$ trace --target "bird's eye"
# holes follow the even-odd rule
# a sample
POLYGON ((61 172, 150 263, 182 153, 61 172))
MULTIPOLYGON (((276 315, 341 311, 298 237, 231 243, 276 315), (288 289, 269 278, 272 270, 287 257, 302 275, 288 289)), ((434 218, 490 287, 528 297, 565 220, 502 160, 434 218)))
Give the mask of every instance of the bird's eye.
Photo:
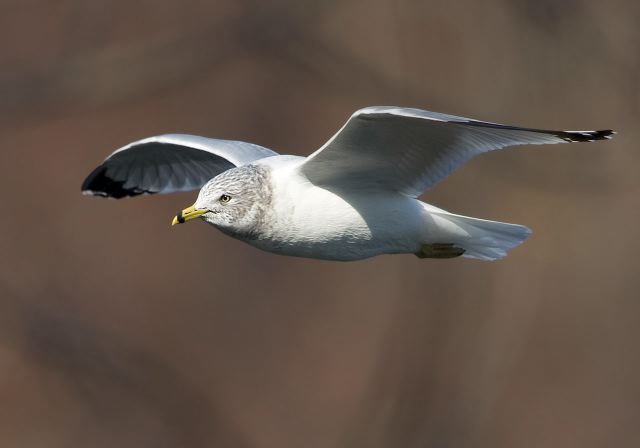
POLYGON ((224 194, 220 196, 219 201, 223 203, 227 203, 231 200, 231 196, 227 195, 228 194, 224 194))

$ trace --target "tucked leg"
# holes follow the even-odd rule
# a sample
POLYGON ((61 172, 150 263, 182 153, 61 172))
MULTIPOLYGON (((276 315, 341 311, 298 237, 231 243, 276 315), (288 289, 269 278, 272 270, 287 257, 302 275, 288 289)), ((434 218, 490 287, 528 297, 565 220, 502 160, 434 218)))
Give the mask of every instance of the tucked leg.
POLYGON ((434 243, 430 244, 423 244, 420 251, 414 254, 419 258, 454 258, 460 256, 464 254, 465 250, 459 247, 455 247, 453 243, 434 243))

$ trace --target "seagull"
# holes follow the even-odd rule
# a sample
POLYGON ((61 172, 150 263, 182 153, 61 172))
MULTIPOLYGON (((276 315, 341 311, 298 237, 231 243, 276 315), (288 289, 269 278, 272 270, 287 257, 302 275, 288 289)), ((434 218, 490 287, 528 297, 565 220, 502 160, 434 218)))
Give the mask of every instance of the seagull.
POLYGON ((195 203, 181 211, 173 218, 172 225, 200 218, 230 236, 271 253, 308 258, 343 261, 360 260, 383 254, 413 254, 420 258, 446 259, 460 256, 484 260, 498 260, 529 237, 531 230, 521 225, 486 220, 451 213, 421 201, 417 198, 476 155, 511 146, 587 142, 612 138, 613 130, 581 131, 558 131, 523 128, 411 108, 375 106, 356 111, 338 132, 319 149, 306 157, 279 154, 269 149, 250 143, 179 134, 160 135, 133 142, 117 150, 89 174, 82 186, 83 194, 112 198, 200 190, 195 203))

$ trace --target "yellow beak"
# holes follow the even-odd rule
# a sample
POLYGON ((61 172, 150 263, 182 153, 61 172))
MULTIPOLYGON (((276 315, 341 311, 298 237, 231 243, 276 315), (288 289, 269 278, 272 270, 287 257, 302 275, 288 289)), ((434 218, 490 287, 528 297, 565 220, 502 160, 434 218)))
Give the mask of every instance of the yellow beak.
POLYGON ((196 218, 206 213, 208 211, 205 209, 195 209, 195 206, 191 206, 186 208, 178 213, 173 219, 171 224, 172 226, 181 223, 185 223, 185 222, 196 218))

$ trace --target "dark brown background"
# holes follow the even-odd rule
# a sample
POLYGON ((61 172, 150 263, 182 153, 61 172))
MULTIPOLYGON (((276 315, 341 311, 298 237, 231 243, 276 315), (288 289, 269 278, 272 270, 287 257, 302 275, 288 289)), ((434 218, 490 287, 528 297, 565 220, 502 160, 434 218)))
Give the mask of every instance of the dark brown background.
POLYGON ((4 0, 0 5, 0 149, 2 215, 0 228, 0 447, 640 447, 640 374, 639 235, 640 3, 633 1, 494 0, 490 1, 96 1, 4 0), (420 260, 411 256, 385 256, 363 262, 339 263, 287 258, 263 253, 199 223, 170 229, 172 214, 194 200, 195 193, 109 201, 80 196, 82 178, 113 149, 148 135, 179 132, 250 141, 287 153, 306 155, 316 149, 358 108, 370 105, 404 105, 528 126, 565 129, 615 128, 620 132, 613 142, 529 148, 488 154, 471 162, 424 198, 453 212, 530 225, 534 236, 502 262, 420 260))

